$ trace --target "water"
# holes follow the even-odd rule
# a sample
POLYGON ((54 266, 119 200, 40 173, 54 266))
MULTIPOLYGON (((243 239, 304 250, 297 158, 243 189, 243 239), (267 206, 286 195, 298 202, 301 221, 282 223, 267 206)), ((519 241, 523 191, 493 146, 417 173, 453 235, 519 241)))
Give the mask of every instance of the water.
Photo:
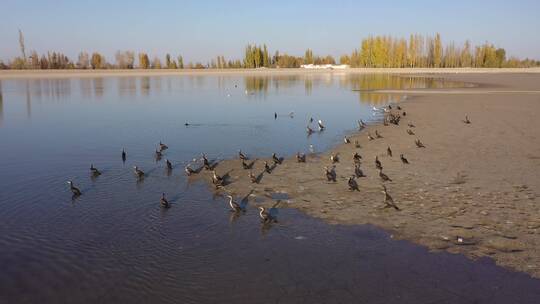
POLYGON ((319 152, 341 142, 342 136, 355 128, 357 119, 372 121, 378 119, 370 109, 404 97, 375 94, 370 89, 445 87, 466 85, 422 78, 403 78, 381 75, 327 75, 256 76, 215 76, 119 77, 68 79, 2 80, 0 85, 0 303, 85 303, 106 302, 213 303, 217 302, 282 303, 318 302, 423 303, 538 303, 540 299, 540 281, 495 266, 488 260, 473 262, 461 256, 433 252, 404 241, 393 241, 388 234, 370 226, 331 226, 291 209, 279 209, 279 222, 269 227, 260 225, 255 202, 249 204, 246 214, 236 217, 228 211, 225 199, 209 192, 207 186, 198 182, 190 183, 183 174, 183 166, 204 151, 212 158, 233 158, 239 149, 256 156, 291 155, 297 151, 307 151, 310 144, 319 152), (167 175, 164 161, 156 162, 152 155, 160 140, 170 146, 164 157, 170 159, 176 168, 167 175), (324 133, 306 137, 305 127, 310 117, 323 120, 328 127, 324 133), (66 182, 70 178, 84 193, 73 200, 66 182), (149 176, 138 183, 132 173, 132 165, 140 166, 149 176), (166 210, 159 208, 159 196, 166 192, 173 206, 166 210), (97 178, 90 178, 89 169, 91 162, 104 173, 97 178), (124 147, 128 154, 127 162, 122 164, 120 153, 124 147))

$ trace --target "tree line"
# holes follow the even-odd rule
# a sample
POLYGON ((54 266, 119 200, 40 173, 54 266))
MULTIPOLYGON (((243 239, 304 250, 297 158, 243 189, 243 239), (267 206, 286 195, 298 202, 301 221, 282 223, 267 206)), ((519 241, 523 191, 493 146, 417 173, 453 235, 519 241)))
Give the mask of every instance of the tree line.
MULTIPOLYGON (((529 59, 521 59, 514 57, 507 58, 505 49, 486 42, 480 45, 474 46, 467 40, 460 46, 453 42, 443 44, 440 34, 436 33, 434 37, 415 34, 411 34, 408 39, 388 36, 370 36, 362 40, 359 48, 339 58, 339 63, 355 67, 384 68, 449 68, 472 67, 492 68, 513 67, 525 67, 540 66, 540 61, 529 59)), ((336 60, 330 55, 323 56, 315 55, 311 49, 307 49, 303 56, 293 56, 286 53, 281 54, 278 49, 271 56, 266 44, 260 45, 248 44, 245 48, 242 60, 226 60, 224 56, 220 55, 206 63, 196 62, 190 62, 184 65, 184 58, 180 55, 174 57, 169 54, 165 55, 164 61, 155 55, 152 59, 146 52, 116 51, 114 58, 114 63, 107 61, 106 57, 98 52, 89 53, 80 51, 76 60, 72 60, 62 52, 49 52, 40 55, 34 50, 27 56, 23 33, 19 29, 19 46, 22 54, 5 63, 0 60, 0 69, 155 69, 191 69, 266 68, 298 68, 304 64, 336 64, 336 60)))

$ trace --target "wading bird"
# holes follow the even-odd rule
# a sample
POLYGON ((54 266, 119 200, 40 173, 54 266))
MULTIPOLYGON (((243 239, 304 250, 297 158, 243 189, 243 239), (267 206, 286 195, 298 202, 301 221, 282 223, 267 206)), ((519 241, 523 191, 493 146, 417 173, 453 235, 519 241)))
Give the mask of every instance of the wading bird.
POLYGON ((162 193, 161 200, 160 198, 160 203, 161 207, 165 208, 169 208, 170 206, 170 204, 168 200, 166 199, 165 194, 166 193, 162 193))
POLYGON ((273 162, 276 164, 281 164, 282 162, 282 160, 275 154, 277 153, 273 153, 272 156, 273 162))
POLYGON ((322 120, 318 120, 318 122, 319 130, 322 131, 325 129, 325 125, 324 127, 322 120))
POLYGON ((191 175, 196 173, 196 171, 191 168, 189 164, 185 167, 185 171, 186 175, 190 176, 191 175))
POLYGON ((384 200, 385 206, 385 208, 393 207, 395 210, 400 210, 394 202, 393 198, 390 195, 387 190, 385 185, 382 185, 383 190, 382 192, 385 196, 384 200))
POLYGON ((137 177, 140 178, 141 178, 145 176, 145 173, 136 166, 132 167, 134 168, 134 172, 137 177))
POLYGON ((164 151, 164 150, 168 149, 168 146, 164 144, 160 141, 159 143, 159 147, 160 151, 164 151))
POLYGON ((379 176, 383 182, 390 181, 392 181, 387 175, 382 172, 382 169, 379 169, 379 176))
POLYGON ((231 212, 238 212, 243 211, 243 210, 239 204, 235 201, 234 201, 232 196, 228 195, 227 197, 229 198, 229 205, 231 209, 231 212))
POLYGON ((325 171, 325 175, 328 181, 336 182, 336 176, 335 167, 332 167, 330 170, 328 167, 324 167, 325 171))
POLYGON ((356 152, 354 153, 353 154, 353 162, 357 164, 359 164, 361 161, 362 157, 356 152))
POLYGON ((349 138, 345 136, 344 139, 344 143, 346 144, 350 144, 351 142, 349 138))
POLYGON ((166 165, 168 170, 172 170, 173 169, 172 164, 167 158, 166 161, 166 165))
POLYGON ((296 158, 297 162, 301 163, 305 163, 306 161, 306 155, 304 154, 302 154, 299 152, 296 153, 296 158))
POLYGON ((425 148, 424 144, 418 139, 417 140, 416 138, 415 143, 418 148, 425 148))
POLYGON ((72 181, 68 181, 66 182, 70 185, 70 189, 74 196, 80 196, 82 194, 79 188, 75 187, 72 181))
POLYGON ((388 145, 387 150, 387 155, 390 157, 392 157, 392 151, 390 147, 388 145))
POLYGON ((379 134, 378 130, 375 130, 375 134, 377 138, 383 138, 383 136, 379 134))
POLYGON ((122 159, 124 163, 126 160, 127 155, 126 154, 125 149, 122 149, 122 159))
POLYGON ((407 131, 406 132, 410 135, 415 135, 415 134, 411 129, 407 129, 407 131))
POLYGON ((338 163, 339 161, 339 157, 337 153, 336 154, 332 153, 330 157, 330 159, 332 162, 333 163, 338 163))
POLYGON ((466 124, 471 124, 471 122, 468 117, 467 115, 466 115, 464 120, 462 121, 466 124))
POLYGON ((379 161, 378 156, 376 156, 375 161, 376 168, 382 170, 382 163, 379 161))
POLYGON ((358 185, 358 184, 355 179, 355 176, 351 176, 350 178, 349 176, 348 182, 349 190, 352 191, 360 191, 358 185))
POLYGON ((239 159, 243 160, 247 160, 248 159, 246 155, 240 150, 238 152, 239 159))
POLYGON ((364 177, 365 177, 365 176, 359 164, 356 164, 355 167, 355 175, 357 178, 364 177))
POLYGON ((92 175, 94 176, 98 176, 101 175, 101 172, 91 164, 90 170, 92 175))
POLYGON ((405 158, 403 154, 400 154, 400 158, 403 164, 409 164, 408 160, 405 158))

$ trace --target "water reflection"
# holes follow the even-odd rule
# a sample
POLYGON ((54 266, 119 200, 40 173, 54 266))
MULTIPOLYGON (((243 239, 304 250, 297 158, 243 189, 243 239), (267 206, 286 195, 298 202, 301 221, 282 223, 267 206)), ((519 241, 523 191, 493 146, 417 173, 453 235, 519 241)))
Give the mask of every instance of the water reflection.
POLYGON ((2 126, 4 114, 2 113, 4 112, 3 107, 3 95, 2 86, 2 82, 0 79, 0 126, 2 126))

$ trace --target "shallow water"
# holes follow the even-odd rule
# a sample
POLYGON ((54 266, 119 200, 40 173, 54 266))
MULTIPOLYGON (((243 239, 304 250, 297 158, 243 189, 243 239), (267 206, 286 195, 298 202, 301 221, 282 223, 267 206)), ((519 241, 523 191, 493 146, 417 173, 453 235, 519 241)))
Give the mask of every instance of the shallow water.
MULTIPOLYGON (((13 303, 178 302, 189 303, 240 302, 260 303, 339 302, 398 303, 540 303, 540 281, 498 267, 486 259, 474 262, 462 256, 429 253, 423 248, 404 241, 393 241, 388 234, 369 226, 331 226, 290 209, 277 209, 279 222, 270 226, 259 224, 255 202, 249 202, 246 214, 231 214, 224 198, 214 196, 203 183, 189 183, 183 173, 184 165, 204 152, 216 159, 234 157, 239 148, 252 156, 291 155, 297 151, 308 151, 310 144, 319 152, 341 142, 342 136, 355 128, 357 119, 373 121, 379 118, 371 109, 402 98, 368 92, 373 89, 444 87, 465 85, 429 79, 380 75, 335 75, 271 76, 267 77, 233 76, 108 77, 104 78, 21 80, 3 80, 0 87, 0 302, 13 303), (306 137, 305 127, 310 117, 324 120, 328 130, 306 137), (156 162, 152 154, 160 140, 170 145, 162 161, 156 162), (84 193, 73 200, 66 182, 70 178, 84 193), (166 192, 173 206, 165 211, 159 207, 159 195, 166 192), (131 168, 135 164, 149 175, 137 183, 131 168), (88 170, 91 162, 104 174, 92 180, 88 170), (170 159, 175 167, 170 174, 165 170, 164 158, 170 159), (121 161, 120 151, 124 147, 129 155, 125 164, 121 161)), ((276 193, 274 199, 287 199, 286 194, 276 193)))

